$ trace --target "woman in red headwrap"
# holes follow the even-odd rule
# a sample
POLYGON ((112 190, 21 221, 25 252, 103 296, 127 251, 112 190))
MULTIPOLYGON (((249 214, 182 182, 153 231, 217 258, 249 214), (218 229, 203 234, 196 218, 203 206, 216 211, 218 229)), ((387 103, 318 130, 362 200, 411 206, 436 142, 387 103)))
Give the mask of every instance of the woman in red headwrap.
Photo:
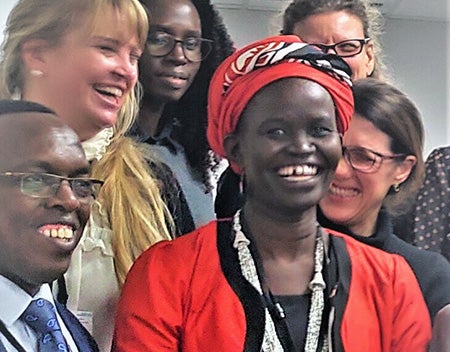
POLYGON ((245 205, 230 219, 212 222, 187 236, 155 245, 136 261, 125 283, 116 320, 114 351, 218 351, 225 352, 248 351, 318 351, 375 352, 425 351, 431 332, 429 316, 418 285, 411 270, 402 258, 367 246, 339 233, 331 235, 316 223, 317 204, 328 188, 341 154, 341 136, 346 130, 354 109, 347 65, 336 56, 324 54, 293 36, 277 36, 254 43, 233 54, 216 71, 210 86, 208 139, 214 151, 228 158, 234 171, 245 178, 245 205))

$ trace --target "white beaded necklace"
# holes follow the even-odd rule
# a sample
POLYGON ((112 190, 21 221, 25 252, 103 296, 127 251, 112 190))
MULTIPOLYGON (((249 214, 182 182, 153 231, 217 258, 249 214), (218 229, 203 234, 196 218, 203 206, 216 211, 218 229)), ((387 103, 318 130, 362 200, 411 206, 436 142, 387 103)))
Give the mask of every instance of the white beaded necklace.
MULTIPOLYGON (((307 332, 304 352, 316 352, 319 344, 320 332, 324 307, 324 290, 326 285, 324 281, 322 273, 324 252, 324 241, 319 230, 316 238, 316 242, 314 256, 314 276, 309 284, 309 288, 312 292, 311 299, 311 305, 308 319, 307 332)), ((251 241, 243 233, 240 221, 240 211, 239 209, 233 218, 233 229, 235 236, 233 245, 238 251, 238 255, 241 271, 246 280, 262 295, 263 293, 260 280, 258 276, 254 260, 248 247, 251 241)), ((267 307, 265 309, 265 329, 262 348, 263 352, 283 352, 284 350, 278 338, 273 320, 267 307)), ((328 340, 324 337, 322 352, 328 351, 328 340)))

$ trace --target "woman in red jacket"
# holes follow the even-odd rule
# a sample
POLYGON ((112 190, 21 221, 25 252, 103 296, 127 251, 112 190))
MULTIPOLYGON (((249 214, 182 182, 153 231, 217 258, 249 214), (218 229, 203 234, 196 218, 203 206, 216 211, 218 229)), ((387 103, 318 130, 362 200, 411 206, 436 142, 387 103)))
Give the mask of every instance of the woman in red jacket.
POLYGON ((327 191, 342 151, 340 136, 346 131, 353 112, 353 104, 348 65, 338 57, 324 54, 314 47, 304 44, 295 36, 277 36, 253 43, 235 53, 218 68, 210 84, 208 139, 213 150, 228 159, 234 171, 242 176, 245 204, 232 218, 211 223, 184 237, 155 245, 137 260, 125 283, 116 321, 114 351, 310 351, 403 351, 425 351, 431 334, 430 319, 415 277, 403 258, 379 251, 338 233, 331 235, 316 223, 317 204, 327 191))

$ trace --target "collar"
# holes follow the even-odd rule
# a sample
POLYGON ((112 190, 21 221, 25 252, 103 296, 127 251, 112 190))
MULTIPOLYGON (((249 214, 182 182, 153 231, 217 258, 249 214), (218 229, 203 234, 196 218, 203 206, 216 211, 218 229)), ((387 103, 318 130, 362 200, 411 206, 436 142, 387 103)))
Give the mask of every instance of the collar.
POLYGON ((130 135, 138 142, 153 145, 159 145, 167 147, 172 154, 176 154, 183 151, 182 145, 177 142, 172 136, 176 122, 176 120, 172 118, 171 122, 166 123, 159 132, 156 136, 152 136, 146 132, 141 129, 137 124, 134 124, 130 131, 130 135))
POLYGON ((110 143, 113 136, 113 128, 112 127, 108 128, 105 128, 92 138, 82 142, 82 146, 85 152, 86 156, 89 161, 100 160, 106 152, 106 150, 110 143))
POLYGON ((54 304, 54 301, 49 284, 43 284, 34 297, 31 296, 11 281, 0 274, 0 318, 8 328, 17 321, 28 306, 31 301, 38 298, 44 298, 54 304))
POLYGON ((326 218, 322 212, 319 207, 318 214, 318 218, 321 225, 339 232, 349 235, 354 238, 360 242, 364 243, 377 248, 382 249, 389 235, 393 233, 393 228, 391 218, 385 209, 381 209, 378 215, 376 227, 376 231, 373 235, 369 237, 361 236, 352 232, 346 227, 342 225, 336 224, 326 218))

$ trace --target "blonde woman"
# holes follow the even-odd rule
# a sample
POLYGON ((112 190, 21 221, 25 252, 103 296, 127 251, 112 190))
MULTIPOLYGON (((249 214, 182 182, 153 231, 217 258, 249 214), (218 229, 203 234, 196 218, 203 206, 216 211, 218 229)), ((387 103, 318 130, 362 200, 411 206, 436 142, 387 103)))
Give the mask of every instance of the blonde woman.
POLYGON ((68 305, 92 332, 102 351, 110 350, 116 302, 125 277, 132 263, 141 252, 158 241, 172 238, 173 222, 160 193, 159 185, 134 143, 124 135, 134 121, 138 106, 136 88, 138 73, 138 60, 144 48, 148 27, 147 14, 137 0, 20 0, 8 16, 0 66, 0 96, 4 98, 16 97, 44 104, 50 108, 78 133, 92 166, 92 176, 106 181, 102 191, 92 209, 90 219, 79 247, 74 256, 66 278, 67 289, 69 296, 68 305))

